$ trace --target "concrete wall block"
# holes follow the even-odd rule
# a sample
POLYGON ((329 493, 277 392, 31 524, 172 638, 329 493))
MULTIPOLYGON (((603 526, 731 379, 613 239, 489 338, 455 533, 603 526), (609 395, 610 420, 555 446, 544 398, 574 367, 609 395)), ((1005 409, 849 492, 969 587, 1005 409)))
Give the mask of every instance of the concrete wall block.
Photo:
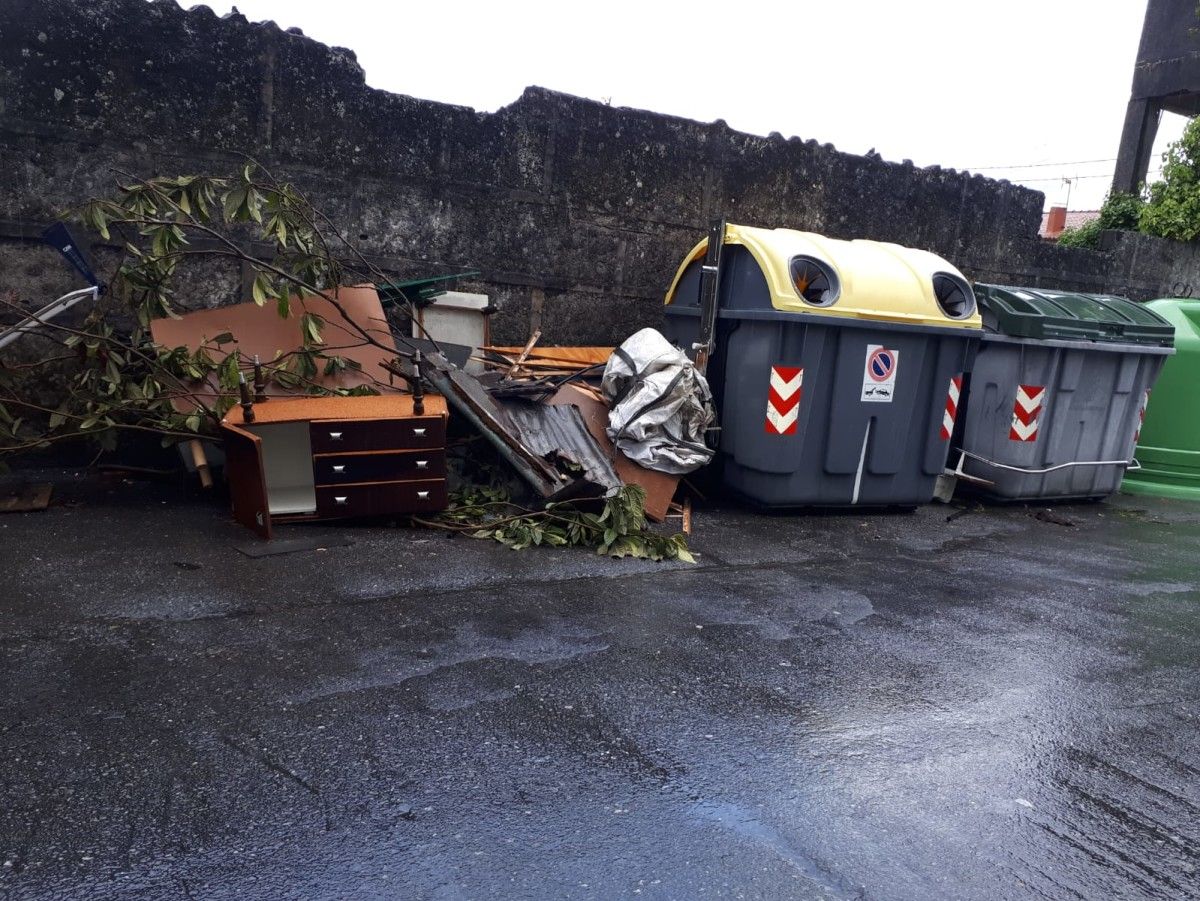
POLYGON ((662 328, 664 316, 661 300, 627 297, 591 292, 567 292, 547 297, 541 318, 542 344, 583 345, 617 345, 634 332, 645 327, 662 328))

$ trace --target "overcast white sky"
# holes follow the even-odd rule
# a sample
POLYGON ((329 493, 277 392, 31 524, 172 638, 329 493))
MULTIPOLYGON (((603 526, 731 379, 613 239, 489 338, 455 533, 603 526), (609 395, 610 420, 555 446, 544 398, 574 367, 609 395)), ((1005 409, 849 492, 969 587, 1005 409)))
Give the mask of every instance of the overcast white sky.
MULTIPOLYGON (((1067 198, 1063 177, 1074 178, 1069 207, 1090 210, 1101 204, 1111 179, 1145 8, 1145 0, 908 0, 811 0, 671 3, 623 0, 594 3, 530 0, 405 3, 374 0, 236 0, 237 9, 253 21, 273 20, 283 27, 299 26, 309 37, 354 50, 372 87, 492 111, 513 101, 526 85, 538 85, 586 97, 707 121, 721 118, 742 131, 816 139, 859 154, 873 147, 886 158, 970 170, 1028 185, 1047 194, 1047 205, 1067 198)), ((1160 167, 1159 153, 1182 132, 1183 118, 1164 115, 1151 170, 1160 167)), ((235 3, 205 3, 223 15, 235 3)))

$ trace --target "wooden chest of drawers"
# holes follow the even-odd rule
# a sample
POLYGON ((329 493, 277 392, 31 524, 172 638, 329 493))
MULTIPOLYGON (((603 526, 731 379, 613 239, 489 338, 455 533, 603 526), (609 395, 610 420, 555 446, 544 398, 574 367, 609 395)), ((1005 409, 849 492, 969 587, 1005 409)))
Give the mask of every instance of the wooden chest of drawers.
POLYGON ((253 406, 254 420, 247 423, 240 407, 233 407, 222 422, 234 518, 267 539, 271 536, 272 522, 439 511, 447 505, 445 439, 448 412, 443 397, 425 396, 423 413, 415 415, 411 395, 383 395, 368 397, 276 398, 253 406))

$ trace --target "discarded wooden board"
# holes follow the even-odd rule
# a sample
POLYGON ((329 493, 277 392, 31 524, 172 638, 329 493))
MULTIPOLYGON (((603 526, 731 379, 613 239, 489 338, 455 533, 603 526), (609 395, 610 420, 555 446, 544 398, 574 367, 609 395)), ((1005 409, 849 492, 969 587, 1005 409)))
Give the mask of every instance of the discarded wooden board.
POLYGON ((645 509, 647 517, 656 522, 664 522, 681 476, 650 470, 631 460, 618 450, 608 437, 606 431, 609 407, 589 391, 574 384, 563 385, 548 402, 552 404, 569 404, 578 407, 589 431, 612 461, 617 473, 626 484, 637 484, 646 491, 645 509))
MULTIPOLYGON (((176 318, 154 319, 149 328, 156 344, 171 348, 182 346, 193 352, 204 346, 217 364, 233 353, 238 353, 242 369, 258 354, 265 369, 269 372, 278 353, 289 354, 304 346, 301 318, 305 312, 320 316, 324 323, 321 352, 354 361, 360 368, 347 368, 327 376, 320 368, 311 381, 326 388, 351 388, 365 384, 387 393, 391 379, 383 365, 396 358, 396 344, 374 286, 341 287, 325 296, 292 297, 290 317, 279 317, 274 301, 261 307, 252 302, 185 313, 176 318), (217 345, 213 339, 226 333, 233 339, 217 345)), ((196 389, 195 398, 213 405, 219 392, 214 376, 196 389)), ((306 394, 307 384, 288 389, 274 381, 269 381, 267 395, 306 394)), ((172 400, 176 409, 187 413, 196 406, 184 396, 172 400)))
POLYGON ((671 502, 667 516, 668 519, 679 519, 681 523, 681 530, 685 536, 691 537, 692 527, 692 508, 690 496, 684 496, 682 503, 671 502))
POLYGON ((529 340, 520 353, 507 372, 509 378, 513 378, 520 368, 541 336, 541 329, 535 329, 529 340))
POLYGON ((0 489, 0 513, 29 512, 44 510, 48 507, 53 487, 52 483, 35 483, 16 486, 10 489, 0 489))
MULTIPOLYGON (((524 364, 531 366, 547 362, 565 364, 564 368, 578 369, 606 362, 613 351, 614 347, 564 347, 543 346, 529 349, 525 356, 524 364)), ((490 351, 502 356, 513 357, 520 355, 525 348, 510 346, 486 346, 479 349, 484 352, 490 351)))

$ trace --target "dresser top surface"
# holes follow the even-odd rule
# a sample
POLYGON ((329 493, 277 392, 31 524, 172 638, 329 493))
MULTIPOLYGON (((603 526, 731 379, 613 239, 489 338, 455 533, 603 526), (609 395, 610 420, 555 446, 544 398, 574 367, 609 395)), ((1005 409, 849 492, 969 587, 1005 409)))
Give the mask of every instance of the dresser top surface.
MULTIPOLYGON (((387 394, 378 396, 281 398, 273 396, 269 401, 253 404, 254 424, 259 424, 322 420, 391 419, 413 417, 413 397, 408 394, 387 394)), ((438 395, 427 394, 424 399, 424 411, 421 415, 427 417, 448 415, 445 399, 438 395)), ((236 426, 246 424, 241 406, 236 405, 225 414, 223 423, 236 426)))

